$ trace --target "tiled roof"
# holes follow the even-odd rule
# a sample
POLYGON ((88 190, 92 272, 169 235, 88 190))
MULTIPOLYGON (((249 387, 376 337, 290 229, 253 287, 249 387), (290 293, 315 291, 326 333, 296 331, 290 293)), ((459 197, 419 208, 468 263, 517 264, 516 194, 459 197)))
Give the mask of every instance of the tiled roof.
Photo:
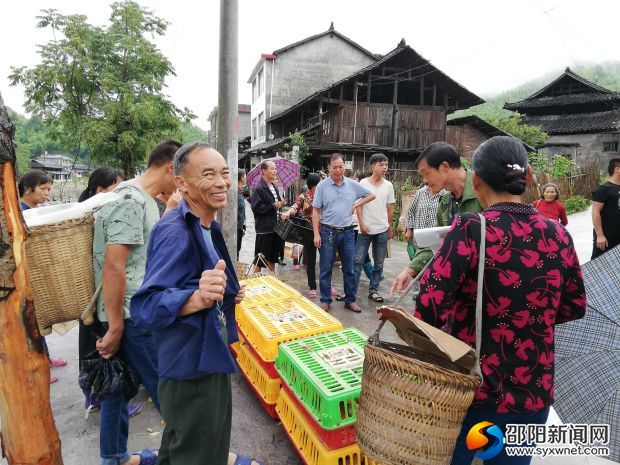
POLYGON ((504 105, 505 110, 520 111, 524 109, 571 105, 606 102, 613 104, 620 105, 620 93, 581 93, 577 94, 543 97, 531 99, 526 99, 518 102, 510 103, 504 105))
POLYGON ((620 110, 611 110, 613 111, 573 114, 532 116, 524 115, 523 122, 529 125, 538 126, 544 131, 550 134, 564 134, 594 132, 616 130, 620 130, 620 110))

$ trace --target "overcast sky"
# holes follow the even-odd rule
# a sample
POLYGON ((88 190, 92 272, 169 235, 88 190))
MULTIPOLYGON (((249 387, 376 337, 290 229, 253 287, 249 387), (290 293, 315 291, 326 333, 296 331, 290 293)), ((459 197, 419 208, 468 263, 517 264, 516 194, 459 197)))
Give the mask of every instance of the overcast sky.
MULTIPOLYGON (((239 0, 239 103, 250 103, 250 86, 246 82, 261 53, 270 53, 288 44, 326 30, 332 21, 338 31, 375 53, 387 53, 404 37, 410 46, 444 72, 476 94, 486 96, 515 87, 542 74, 584 62, 592 63, 620 59, 618 28, 620 0, 436 0, 428 2, 406 0, 315 0, 311 2, 296 0, 239 0)), ((158 46, 174 65, 177 76, 169 79, 167 93, 177 106, 190 108, 199 117, 194 123, 208 130, 206 118, 217 101, 219 0, 143 0, 138 2, 171 23, 165 36, 157 39, 158 46)), ((32 66, 38 63, 37 46, 50 40, 50 32, 36 29, 35 16, 44 8, 54 8, 65 14, 86 14, 92 24, 105 24, 110 14, 109 2, 100 0, 22 0, 3 7, 3 20, 0 29, 0 90, 7 105, 23 113, 23 94, 21 88, 9 87, 7 78, 11 66, 32 66)))

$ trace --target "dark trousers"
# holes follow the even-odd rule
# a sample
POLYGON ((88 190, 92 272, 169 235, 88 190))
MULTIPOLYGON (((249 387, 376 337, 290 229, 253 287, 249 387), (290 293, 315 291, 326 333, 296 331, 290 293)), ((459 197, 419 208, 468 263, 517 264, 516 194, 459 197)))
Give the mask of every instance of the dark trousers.
POLYGON ((608 247, 604 250, 599 249, 596 244, 596 237, 595 235, 592 254, 591 259, 594 259, 615 247, 619 245, 620 245, 620 240, 611 239, 607 238, 608 242, 608 247))
POLYGON ((161 412, 166 424, 162 437, 157 465, 226 465, 229 451, 232 421, 231 382, 229 374, 214 373, 205 378, 197 380, 178 380, 170 379, 161 381, 159 385, 159 397, 161 405, 161 412))
POLYGON ((317 250, 312 239, 303 243, 303 260, 306 265, 306 269, 308 286, 310 290, 317 290, 316 275, 316 256, 317 250))
POLYGON ((239 258, 239 256, 242 244, 242 240, 244 235, 244 230, 242 229, 238 229, 237 232, 237 261, 239 258))

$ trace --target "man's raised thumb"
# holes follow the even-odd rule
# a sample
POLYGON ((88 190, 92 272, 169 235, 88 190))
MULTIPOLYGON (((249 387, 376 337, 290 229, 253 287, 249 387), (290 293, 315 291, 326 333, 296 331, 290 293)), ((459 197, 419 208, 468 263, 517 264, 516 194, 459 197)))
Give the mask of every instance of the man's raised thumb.
POLYGON ((226 265, 225 261, 220 259, 217 263, 215 267, 215 269, 220 270, 224 270, 226 269, 226 265))

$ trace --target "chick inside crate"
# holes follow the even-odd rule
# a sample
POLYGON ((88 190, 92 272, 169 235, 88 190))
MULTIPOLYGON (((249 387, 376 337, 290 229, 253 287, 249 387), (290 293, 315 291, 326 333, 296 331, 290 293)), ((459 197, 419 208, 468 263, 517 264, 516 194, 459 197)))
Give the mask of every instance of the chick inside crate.
POLYGON ((360 397, 364 357, 364 347, 368 337, 354 327, 292 341, 281 344, 275 365, 280 376, 320 426, 328 431, 355 423, 356 419, 355 402, 360 397))
POLYGON ((335 318, 324 311, 314 303, 304 297, 300 297, 279 302, 261 305, 250 308, 246 308, 241 312, 237 312, 237 322, 247 340, 264 361, 274 361, 278 352, 278 345, 284 342, 319 334, 335 331, 342 329, 342 324, 335 318))
POLYGON ((276 302, 293 298, 301 297, 300 293, 290 286, 281 281, 274 276, 269 275, 248 279, 240 282, 245 285, 245 296, 239 307, 243 309, 276 302))

